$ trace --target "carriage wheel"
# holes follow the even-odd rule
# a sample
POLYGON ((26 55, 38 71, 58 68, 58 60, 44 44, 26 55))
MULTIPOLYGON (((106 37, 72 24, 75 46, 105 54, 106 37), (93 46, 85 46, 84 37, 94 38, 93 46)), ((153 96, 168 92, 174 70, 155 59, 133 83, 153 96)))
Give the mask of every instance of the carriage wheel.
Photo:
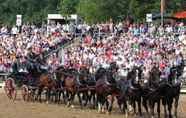
POLYGON ((5 88, 4 86, 5 93, 10 100, 12 98, 10 93, 12 92, 5 86, 5 88))
POLYGON ((17 94, 17 92, 15 88, 9 89, 6 87, 4 87, 5 93, 9 99, 13 99, 11 100, 15 101, 17 94))
POLYGON ((5 88, 4 86, 5 93, 9 99, 12 99, 14 101, 16 99, 17 93, 15 84, 13 79, 9 79, 5 81, 5 88), (12 84, 9 83, 10 81, 11 83, 12 84))
POLYGON ((21 92, 23 100, 26 101, 28 100, 29 92, 29 90, 27 86, 25 85, 24 84, 21 88, 21 92))

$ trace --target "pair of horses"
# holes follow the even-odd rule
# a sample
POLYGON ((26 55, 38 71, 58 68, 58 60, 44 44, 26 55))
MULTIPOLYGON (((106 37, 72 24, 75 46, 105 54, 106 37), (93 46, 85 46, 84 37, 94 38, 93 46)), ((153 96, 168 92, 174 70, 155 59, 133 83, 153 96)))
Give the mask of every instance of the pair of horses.
POLYGON ((173 100, 175 109, 174 114, 176 118, 177 116, 177 112, 179 99, 181 86, 181 79, 179 78, 181 74, 181 72, 180 74, 182 68, 176 67, 174 67, 170 68, 170 72, 168 77, 167 80, 162 80, 160 76, 161 74, 159 68, 154 66, 150 72, 149 73, 149 78, 146 80, 144 81, 143 79, 143 85, 141 85, 142 93, 141 95, 142 99, 142 103, 147 113, 149 114, 148 108, 148 104, 150 108, 150 114, 153 118, 154 116, 154 111, 155 103, 157 103, 157 107, 158 117, 160 117, 160 108, 161 100, 164 107, 165 118, 166 117, 172 118, 172 110, 173 100), (168 108, 168 116, 167 113, 167 106, 168 108))
POLYGON ((140 67, 134 67, 128 74, 126 78, 124 78, 120 79, 117 83, 118 88, 113 87, 111 83, 108 82, 109 78, 114 76, 109 75, 113 73, 104 69, 98 69, 96 79, 98 80, 96 83, 96 92, 97 96, 98 108, 99 112, 102 110, 103 111, 105 104, 109 114, 111 111, 114 98, 116 96, 118 100, 118 104, 120 108, 123 112, 127 114, 126 110, 128 110, 128 103, 133 106, 134 110, 134 113, 136 113, 136 101, 138 105, 138 108, 139 116, 142 117, 142 110, 141 105, 142 103, 147 113, 153 117, 154 117, 154 111, 155 103, 157 103, 157 107, 158 117, 160 117, 160 106, 161 100, 164 107, 165 116, 172 118, 172 107, 173 101, 175 101, 174 105, 175 109, 174 115, 177 117, 178 102, 179 100, 181 84, 179 77, 182 74, 180 73, 182 68, 176 67, 174 67, 170 69, 170 73, 167 81, 161 81, 160 77, 161 71, 160 73, 159 68, 154 66, 149 72, 149 78, 144 80, 143 75, 143 69, 140 67), (167 105, 168 107, 168 116, 167 113, 167 105), (149 111, 148 106, 149 108, 150 106, 150 114, 149 111))
POLYGON ((64 69, 64 67, 59 67, 56 71, 56 75, 58 83, 61 83, 62 90, 60 92, 58 97, 59 99, 57 100, 60 100, 61 93, 63 94, 63 98, 65 103, 66 103, 66 101, 68 106, 72 105, 73 107, 73 103, 75 95, 77 94, 78 98, 79 98, 79 102, 81 106, 82 107, 87 105, 88 103, 93 104, 94 108, 96 103, 95 92, 95 81, 87 68, 81 68, 79 72, 78 70, 72 68, 70 69, 64 69))
MULTIPOLYGON (((169 80, 161 80, 160 75, 161 75, 161 71, 160 73, 159 68, 154 66, 150 72, 149 73, 149 78, 145 80, 142 80, 143 85, 142 83, 141 85, 139 84, 142 92, 141 93, 142 103, 147 113, 149 114, 148 105, 150 108, 150 114, 153 118, 154 116, 154 111, 155 103, 157 103, 157 107, 158 117, 160 117, 160 108, 161 100, 164 107, 164 112, 166 117, 172 118, 172 106, 174 100, 175 102, 174 104, 175 110, 174 114, 176 118, 177 116, 178 103, 179 99, 181 86, 181 81, 179 78, 179 77, 181 73, 178 74, 178 72, 182 71, 181 68, 177 67, 174 67, 170 68, 170 71, 169 76, 167 79, 169 80), (167 113, 167 106, 168 108, 168 116, 167 113)), ((141 113, 140 114, 141 116, 141 113)))

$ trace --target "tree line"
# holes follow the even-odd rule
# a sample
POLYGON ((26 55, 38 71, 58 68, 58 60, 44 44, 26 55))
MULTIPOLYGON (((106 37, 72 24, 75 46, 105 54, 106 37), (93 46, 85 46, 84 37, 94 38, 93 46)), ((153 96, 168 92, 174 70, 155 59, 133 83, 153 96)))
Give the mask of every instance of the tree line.
MULTIPOLYGON (((134 20, 135 21, 143 21, 145 18, 146 13, 154 13, 156 14, 160 12, 160 0, 0 0, 0 23, 11 25, 9 24, 15 24, 16 16, 18 14, 22 14, 23 16, 23 22, 25 23, 29 22, 30 23, 38 24, 43 22, 46 21, 47 15, 48 14, 54 14, 59 13, 65 16, 67 16, 71 14, 77 14, 81 16, 86 22, 90 23, 94 23, 107 21, 110 19, 114 19, 112 20, 117 21, 129 18, 134 20)), ((185 10, 186 6, 186 1, 184 0, 165 0, 166 2, 165 6, 166 10, 166 13, 172 14, 178 11, 185 10)))

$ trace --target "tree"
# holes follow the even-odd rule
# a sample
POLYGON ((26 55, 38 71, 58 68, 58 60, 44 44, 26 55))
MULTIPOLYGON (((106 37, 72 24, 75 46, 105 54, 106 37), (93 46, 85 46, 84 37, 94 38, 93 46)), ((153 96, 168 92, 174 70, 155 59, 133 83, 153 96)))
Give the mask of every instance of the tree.
POLYGON ((77 14, 83 17, 84 20, 89 23, 94 23, 99 21, 100 16, 99 12, 100 13, 98 5, 95 3, 95 0, 81 0, 77 6, 76 8, 77 10, 77 14))
POLYGON ((60 11, 62 15, 67 16, 73 14, 77 13, 76 12, 76 7, 79 2, 79 0, 60 0, 60 11))
MULTIPOLYGON (((86 22, 91 23, 106 21, 110 20, 111 18, 115 21, 117 21, 126 18, 130 16, 131 17, 136 21, 141 21, 146 18, 145 17, 146 13, 160 13, 160 0, 38 0, 0 0, 0 21, 1 23, 10 25, 15 24, 16 18, 16 14, 22 14, 23 16, 23 21, 38 24, 42 22, 47 19, 47 14, 58 13, 60 12, 62 15, 67 16, 71 14, 76 14, 76 13, 84 18, 86 22)), ((185 0, 165 0, 166 2, 166 13, 168 13, 172 14, 183 9, 185 9, 185 0)))

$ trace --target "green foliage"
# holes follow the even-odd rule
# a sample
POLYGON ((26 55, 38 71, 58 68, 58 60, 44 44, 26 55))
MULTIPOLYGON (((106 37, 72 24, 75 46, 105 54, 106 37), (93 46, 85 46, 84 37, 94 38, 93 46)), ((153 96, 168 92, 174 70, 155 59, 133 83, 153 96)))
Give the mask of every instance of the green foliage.
POLYGON ((86 22, 90 23, 94 23, 98 21, 100 17, 99 12, 100 14, 99 9, 98 5, 95 3, 95 0, 81 0, 77 6, 76 8, 77 10, 77 14, 83 17, 86 22))
POLYGON ((22 14, 23 16, 23 22, 28 22, 38 24, 42 22, 44 20, 46 20, 48 12, 49 13, 56 13, 57 11, 57 6, 59 1, 57 0, 0 0, 0 22, 4 23, 2 24, 12 25, 16 23, 16 15, 18 14, 22 14))
POLYGON ((76 12, 76 7, 79 2, 79 0, 60 0, 60 10, 62 15, 66 16, 71 14, 75 14, 76 12))
MULTIPOLYGON (((71 14, 77 14, 83 17, 85 21, 89 23, 93 23, 105 21, 112 19, 115 21, 121 20, 129 17, 130 18, 134 19, 134 21, 141 21, 145 19, 146 12, 147 13, 159 13, 160 11, 160 0, 0 0, 0 23, 2 23, 10 25, 15 24, 16 18, 16 14, 22 14, 24 23, 27 22, 38 24, 46 20, 47 16, 47 14, 53 14, 60 13, 65 16, 67 16, 71 14)), ((181 11, 185 5, 185 0, 165 0, 166 2, 166 13, 172 14, 178 11, 181 11)))

